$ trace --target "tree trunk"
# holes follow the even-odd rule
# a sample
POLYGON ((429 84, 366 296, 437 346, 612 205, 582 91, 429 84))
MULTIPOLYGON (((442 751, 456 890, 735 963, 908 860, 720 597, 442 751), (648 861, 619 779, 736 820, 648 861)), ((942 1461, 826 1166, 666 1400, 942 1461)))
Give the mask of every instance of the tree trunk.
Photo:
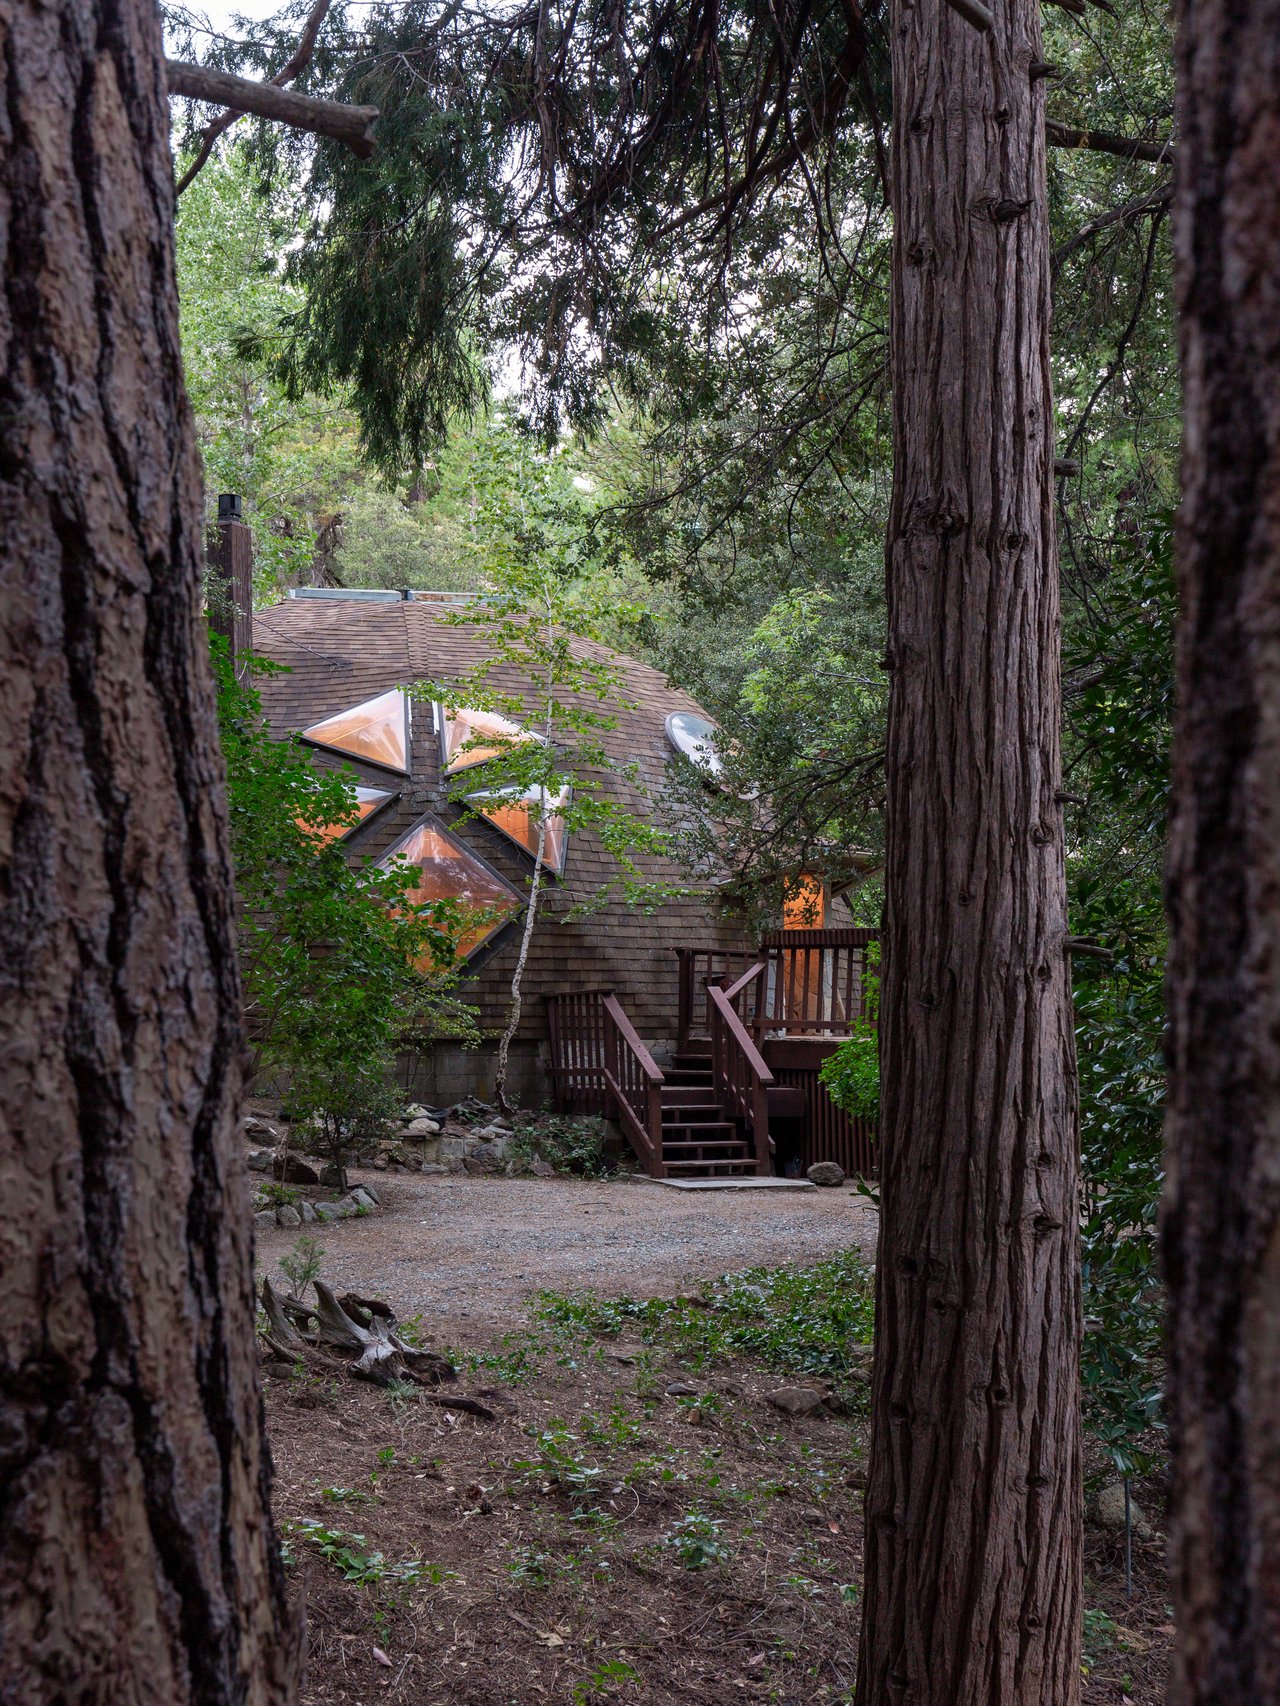
POLYGON ((1163 1251, 1170 1292, 1169 1382, 1174 1461, 1172 1560, 1178 1634, 1170 1697, 1179 1706, 1238 1706, 1280 1699, 1280 0, 1182 0, 1179 47, 1179 168, 1175 244, 1185 402, 1183 493, 1177 541, 1180 609, 1172 819, 1168 869, 1170 1065, 1163 1251))
POLYGON ((0 18, 5 74, 0 196, 5 265, 0 326, 0 531, 0 1166, 0 1700, 40 1703, 276 1703, 291 1695, 282 1576, 266 1510, 268 1468, 256 1371, 249 1220, 237 1125, 241 1051, 222 782, 199 600, 202 528, 194 434, 180 375, 172 241, 173 191, 158 12, 137 0, 14 0, 0 18))
POLYGON ((882 1212, 859 1700, 873 1706, 1064 1706, 1079 1699, 1082 1493, 1079 1417, 1078 1134, 1059 781, 1059 610, 1052 502, 1053 424, 1048 352, 1049 290, 1042 82, 1028 74, 1041 52, 1038 0, 1007 0, 983 36, 939 0, 897 0, 893 22, 895 259, 892 316, 895 478, 887 550, 891 695, 888 737, 886 897, 882 995, 882 1212))

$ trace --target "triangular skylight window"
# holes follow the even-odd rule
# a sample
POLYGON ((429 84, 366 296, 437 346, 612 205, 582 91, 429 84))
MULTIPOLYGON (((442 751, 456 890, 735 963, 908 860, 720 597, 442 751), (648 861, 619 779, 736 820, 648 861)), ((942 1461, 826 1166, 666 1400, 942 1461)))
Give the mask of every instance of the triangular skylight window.
POLYGON ((536 787, 525 790, 513 787, 469 796, 468 803, 474 811, 499 830, 524 851, 536 858, 539 833, 539 819, 533 808, 540 795, 545 804, 545 833, 543 866, 558 875, 563 874, 567 853, 567 833, 563 812, 569 800, 569 788, 563 788, 551 797, 547 790, 536 787))
POLYGON ((495 758, 515 745, 531 740, 541 741, 542 737, 494 711, 460 707, 449 709, 442 707, 439 722, 441 734, 441 761, 444 774, 452 774, 495 758))
POLYGON ((311 743, 407 774, 409 747, 409 716, 407 695, 399 689, 393 689, 302 730, 302 738, 311 743))
POLYGON ((520 893, 477 854, 445 829, 435 818, 425 816, 390 848, 379 862, 385 869, 398 860, 420 867, 420 876, 408 895, 420 905, 451 898, 475 915, 464 930, 458 945, 460 956, 468 959, 487 943, 524 904, 520 893))
POLYGON ((388 803, 399 796, 392 791, 357 785, 354 789, 358 817, 354 823, 346 824, 306 825, 302 818, 298 821, 326 841, 345 838, 356 832, 375 813, 388 803))

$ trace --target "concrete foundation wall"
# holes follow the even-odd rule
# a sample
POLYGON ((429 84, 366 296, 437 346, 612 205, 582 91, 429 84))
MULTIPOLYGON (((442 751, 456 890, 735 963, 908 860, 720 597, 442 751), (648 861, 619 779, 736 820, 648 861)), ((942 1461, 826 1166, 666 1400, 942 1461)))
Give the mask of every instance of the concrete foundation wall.
MULTIPOLYGON (((417 1059, 415 1071, 406 1060, 401 1062, 400 1081, 409 1086, 409 1100, 433 1107, 447 1107, 470 1096, 491 1103, 497 1056, 497 1042, 487 1043, 471 1050, 442 1039, 417 1059)), ((509 1052, 507 1086, 508 1099, 515 1104, 536 1110, 552 1102, 552 1086, 547 1064, 547 1043, 530 1039, 516 1039, 509 1052)))

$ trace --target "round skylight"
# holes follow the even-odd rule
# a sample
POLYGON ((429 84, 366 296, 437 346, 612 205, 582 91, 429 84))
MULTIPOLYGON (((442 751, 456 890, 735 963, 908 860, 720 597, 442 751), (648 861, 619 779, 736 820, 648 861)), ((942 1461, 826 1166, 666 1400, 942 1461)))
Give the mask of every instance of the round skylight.
POLYGON ((723 773, 723 764, 715 748, 716 727, 705 717, 695 712, 679 711, 670 714, 666 720, 667 735, 673 747, 689 759, 710 777, 718 779, 723 773))

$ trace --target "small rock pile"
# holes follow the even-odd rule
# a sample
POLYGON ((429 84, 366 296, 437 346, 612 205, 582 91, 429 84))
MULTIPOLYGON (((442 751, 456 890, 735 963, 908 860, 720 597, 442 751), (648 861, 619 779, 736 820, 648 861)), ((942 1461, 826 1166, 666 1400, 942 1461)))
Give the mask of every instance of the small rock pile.
MULTIPOLYGON (((535 1153, 529 1160, 514 1152, 515 1129, 492 1105, 471 1098, 448 1109, 434 1110, 415 1103, 405 1109, 402 1122, 378 1147, 353 1159, 356 1166, 386 1172, 436 1174, 511 1174, 522 1170, 538 1177, 552 1177, 556 1170, 535 1153)), ((255 1224, 293 1227, 374 1212, 380 1205, 373 1185, 356 1186, 334 1201, 309 1202, 300 1192, 309 1188, 343 1189, 345 1183, 335 1165, 311 1162, 291 1148, 279 1128, 257 1115, 248 1115, 243 1122, 244 1136, 250 1147, 246 1162, 251 1173, 268 1175, 278 1186, 301 1188, 286 1200, 265 1184, 253 1190, 255 1224)))
MULTIPOLYGON (((313 1203, 300 1195, 280 1201, 270 1187, 264 1186, 253 1188, 252 1199, 255 1225, 262 1228, 273 1226, 293 1228, 318 1222, 344 1219, 378 1211, 381 1205, 375 1188, 369 1185, 356 1186, 335 1200, 313 1203)), ((335 1168, 320 1170, 285 1146, 281 1133, 261 1117, 250 1115, 243 1121, 244 1137, 251 1143, 270 1146, 251 1149, 246 1159, 250 1172, 270 1175, 276 1185, 306 1187, 340 1186, 342 1182, 335 1168)))
MULTIPOLYGON (((377 1152, 361 1157, 361 1165, 394 1172, 419 1172, 427 1174, 515 1172, 516 1166, 511 1147, 516 1134, 511 1125, 492 1105, 470 1098, 450 1109, 433 1111, 414 1103, 405 1111, 405 1124, 377 1152)), ((529 1169, 540 1176, 554 1171, 535 1155, 529 1169)))

